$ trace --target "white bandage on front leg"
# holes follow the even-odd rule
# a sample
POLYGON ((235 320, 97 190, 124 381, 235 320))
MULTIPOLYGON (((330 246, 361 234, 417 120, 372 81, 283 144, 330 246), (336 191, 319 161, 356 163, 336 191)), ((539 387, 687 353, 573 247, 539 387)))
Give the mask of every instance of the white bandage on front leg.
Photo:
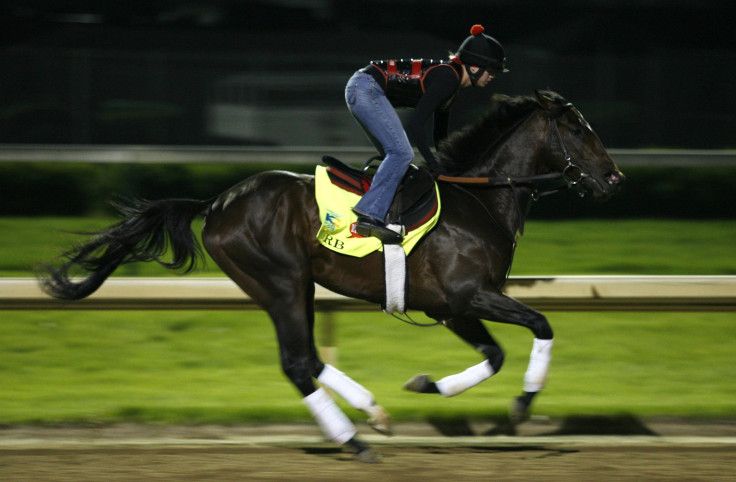
POLYGON ((324 369, 317 378, 320 383, 336 393, 344 399, 353 407, 367 413, 374 404, 374 397, 369 391, 344 373, 329 364, 325 364, 324 369))
POLYGON ((491 377, 495 372, 487 359, 481 363, 469 368, 462 372, 454 375, 447 376, 436 382, 437 388, 442 395, 448 397, 456 395, 474 386, 491 377))
POLYGON ((336 404, 329 395, 322 387, 303 399, 303 401, 308 408, 323 432, 328 439, 339 444, 344 444, 354 437, 356 433, 356 429, 352 423, 336 404))
POLYGON ((551 358, 551 354, 553 343, 553 339, 545 340, 535 338, 533 344, 528 367, 524 377, 524 391, 529 392, 538 392, 545 386, 551 358))

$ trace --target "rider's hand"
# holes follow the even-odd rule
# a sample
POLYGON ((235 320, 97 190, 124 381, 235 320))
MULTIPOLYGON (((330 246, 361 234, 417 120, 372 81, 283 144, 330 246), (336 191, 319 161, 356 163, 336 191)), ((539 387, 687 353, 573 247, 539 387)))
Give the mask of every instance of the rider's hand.
POLYGON ((447 175, 447 173, 444 168, 443 166, 436 162, 431 162, 433 163, 426 163, 429 170, 432 174, 435 179, 436 179, 441 175, 447 175))

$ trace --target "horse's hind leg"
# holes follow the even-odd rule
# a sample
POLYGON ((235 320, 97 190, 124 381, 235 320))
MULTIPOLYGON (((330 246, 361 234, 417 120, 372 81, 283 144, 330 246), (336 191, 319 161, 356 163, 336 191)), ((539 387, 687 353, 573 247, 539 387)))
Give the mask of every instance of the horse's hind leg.
POLYGON ((372 393, 341 371, 331 365, 322 363, 319 359, 314 338, 314 290, 312 284, 306 298, 307 304, 306 310, 308 325, 310 357, 313 361, 312 366, 311 376, 317 379, 320 384, 335 392, 349 403, 352 407, 369 415, 367 422, 370 427, 382 434, 391 435, 391 418, 384 408, 376 404, 372 393))
POLYGON ((314 318, 314 286, 311 280, 300 282, 296 281, 295 274, 276 273, 275 270, 259 272, 257 278, 252 274, 246 272, 228 255, 226 250, 213 239, 205 238, 205 243, 210 254, 224 272, 244 291, 249 294, 268 312, 275 326, 279 345, 281 366, 284 373, 303 396, 303 401, 327 438, 335 443, 349 445, 361 460, 368 461, 374 460, 374 454, 366 445, 357 440, 355 427, 330 396, 325 389, 316 387, 314 379, 324 372, 325 366, 318 358, 313 336, 314 318))
POLYGON ((302 291, 297 285, 291 290, 283 291, 274 305, 267 308, 276 328, 279 343, 282 369, 287 376, 303 395, 303 401, 327 438, 334 442, 351 447, 359 459, 368 462, 375 461, 375 455, 369 447, 356 438, 357 430, 351 421, 343 412, 324 388, 317 388, 314 383, 315 377, 324 385, 332 388, 355 406, 365 411, 376 408, 379 414, 384 410, 373 403, 373 396, 365 389, 337 370, 321 362, 318 357, 313 335, 314 321, 314 285, 310 282, 302 291))
POLYGON ((382 434, 389 435, 392 433, 391 426, 391 419, 388 413, 381 406, 376 404, 373 395, 361 385, 339 370, 329 364, 325 364, 324 368, 316 379, 323 385, 332 390, 343 398, 353 407, 369 415, 367 422, 372 428, 382 434))
POLYGON ((357 433, 355 427, 324 389, 316 387, 313 378, 324 370, 324 365, 317 357, 313 334, 314 315, 312 309, 313 302, 308 296, 314 294, 311 285, 304 294, 295 289, 281 294, 278 302, 267 308, 275 326, 280 349, 280 356, 282 368, 285 374, 303 395, 303 400, 327 438, 339 444, 345 444, 351 441, 357 433))

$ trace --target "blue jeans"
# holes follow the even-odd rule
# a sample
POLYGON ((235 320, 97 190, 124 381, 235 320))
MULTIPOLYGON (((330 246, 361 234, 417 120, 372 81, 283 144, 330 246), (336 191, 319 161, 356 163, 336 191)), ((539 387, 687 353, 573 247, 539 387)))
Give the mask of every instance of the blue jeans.
POLYGON ((370 140, 384 158, 375 175, 369 190, 353 209, 356 213, 368 216, 383 222, 389 209, 399 185, 414 156, 413 150, 400 120, 394 108, 388 100, 384 92, 371 75, 358 71, 351 78, 346 87, 345 96, 348 107, 351 113, 366 132, 370 140))

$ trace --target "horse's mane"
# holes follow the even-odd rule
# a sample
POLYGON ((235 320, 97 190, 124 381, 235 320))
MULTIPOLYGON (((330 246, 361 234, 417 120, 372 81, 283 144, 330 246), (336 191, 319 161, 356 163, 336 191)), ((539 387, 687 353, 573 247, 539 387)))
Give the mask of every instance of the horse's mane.
POLYGON ((477 163, 485 160, 483 155, 489 151, 489 147, 497 143, 513 126, 524 118, 540 105, 535 98, 526 96, 512 97, 496 93, 492 98, 491 104, 485 114, 475 122, 453 133, 440 143, 438 147, 438 155, 439 161, 449 175, 458 175, 466 172, 477 163))

